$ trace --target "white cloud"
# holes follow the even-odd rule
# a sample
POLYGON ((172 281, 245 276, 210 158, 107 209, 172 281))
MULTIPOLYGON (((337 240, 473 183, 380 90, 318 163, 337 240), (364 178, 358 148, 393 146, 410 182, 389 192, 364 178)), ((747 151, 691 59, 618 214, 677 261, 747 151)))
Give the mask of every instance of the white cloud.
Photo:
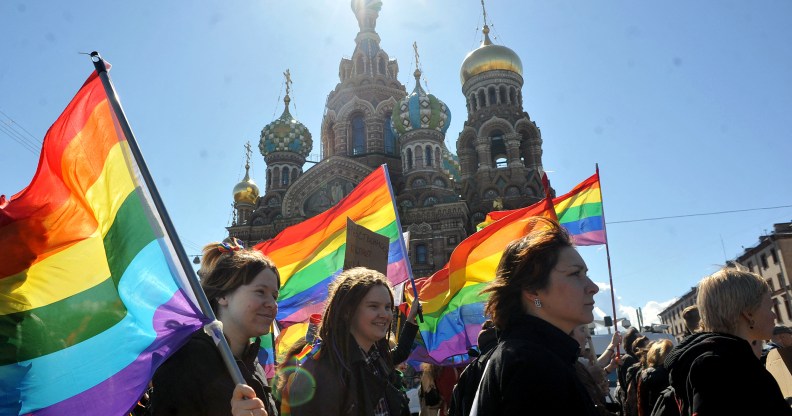
MULTIPOLYGON (((611 297, 610 284, 601 282, 594 282, 599 286, 600 290, 595 297, 596 305, 594 311, 595 321, 602 321, 605 316, 613 316, 613 307, 611 297)), ((650 325, 654 323, 661 323, 657 314, 676 301, 678 297, 663 301, 659 301, 651 300, 641 307, 644 325, 650 325)), ((622 300, 617 293, 615 297, 616 315, 618 319, 626 318, 630 321, 631 325, 637 325, 637 307, 635 306, 622 304, 622 300)), ((604 326, 597 325, 597 333, 606 333, 607 331, 604 326)), ((620 324, 618 329, 623 330, 620 324)))

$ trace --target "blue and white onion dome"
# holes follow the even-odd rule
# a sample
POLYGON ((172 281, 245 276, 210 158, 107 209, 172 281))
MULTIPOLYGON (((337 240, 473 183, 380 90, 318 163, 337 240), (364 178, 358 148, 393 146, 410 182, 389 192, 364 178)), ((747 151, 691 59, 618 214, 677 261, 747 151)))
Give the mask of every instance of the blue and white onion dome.
POLYGON ((308 156, 312 149, 312 137, 306 126, 295 119, 289 112, 289 105, 290 99, 287 94, 284 99, 285 107, 283 114, 277 119, 264 127, 261 132, 259 147, 261 154, 265 157, 274 152, 294 152, 299 154, 304 158, 308 156))
POLYGON ((416 79, 416 84, 413 92, 401 100, 394 108, 392 115, 392 129, 397 138, 410 131, 420 129, 433 129, 445 134, 449 127, 451 119, 451 114, 449 108, 440 100, 432 94, 427 94, 420 85, 420 78, 421 72, 417 69, 414 74, 416 79))

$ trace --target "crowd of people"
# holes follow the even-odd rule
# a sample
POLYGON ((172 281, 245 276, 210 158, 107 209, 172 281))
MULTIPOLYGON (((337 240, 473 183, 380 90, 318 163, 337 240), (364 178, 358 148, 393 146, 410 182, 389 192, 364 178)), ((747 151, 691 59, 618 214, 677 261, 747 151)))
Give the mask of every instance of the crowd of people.
MULTIPOLYGON (((586 263, 578 253, 566 231, 554 220, 536 217, 533 231, 506 247, 493 280, 482 293, 489 296, 484 311, 489 319, 480 332, 478 349, 470 351, 475 358, 464 369, 425 365, 418 384, 422 415, 616 415, 635 416, 747 414, 792 415, 792 411, 776 378, 764 366, 784 369, 792 391, 792 377, 784 365, 792 356, 783 351, 792 345, 792 329, 776 326, 770 289, 762 277, 730 266, 700 281, 696 305, 683 313, 689 332, 678 346, 668 339, 651 341, 632 327, 623 334, 615 333, 606 349, 596 356, 587 327, 593 320, 594 296, 600 288, 588 277, 586 263), (619 386, 612 396, 607 377, 615 371, 619 386), (769 339, 778 351, 762 353, 761 345, 769 339)), ((280 278, 276 267, 265 255, 232 242, 207 245, 204 251, 200 280, 246 382, 235 386, 211 336, 200 331, 159 367, 154 376, 146 413, 154 415, 229 415, 239 416, 308 415, 410 415, 402 372, 418 329, 414 320, 420 306, 415 302, 396 344, 392 339, 394 294, 384 274, 360 267, 343 271, 332 284, 318 328, 288 352, 271 387, 257 359, 260 337, 268 333, 275 317, 280 278)))

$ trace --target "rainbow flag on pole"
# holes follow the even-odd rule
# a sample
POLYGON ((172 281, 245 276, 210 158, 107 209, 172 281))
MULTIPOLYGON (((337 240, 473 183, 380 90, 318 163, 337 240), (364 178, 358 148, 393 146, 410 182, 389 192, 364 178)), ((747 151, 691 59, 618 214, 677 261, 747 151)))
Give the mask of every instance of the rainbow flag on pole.
MULTIPOLYGON (((584 246, 606 244, 606 238, 599 177, 596 173, 579 184, 569 192, 552 200, 559 223, 566 228, 577 246, 584 246)), ((494 211, 488 214, 484 221, 476 226, 479 230, 510 214, 516 210, 508 210, 504 211, 494 211)))
MULTIPOLYGON (((549 199, 545 199, 531 206, 512 211, 506 216, 470 236, 459 244, 452 253, 448 264, 429 278, 416 280, 425 320, 418 324, 423 342, 413 351, 412 358, 419 361, 441 363, 453 356, 467 353, 468 349, 477 344, 477 336, 484 321, 484 303, 487 296, 479 294, 493 278, 504 249, 511 242, 528 234, 535 225, 531 218, 537 216, 556 218, 549 199)), ((407 293, 408 303, 413 301, 411 293, 407 293)))
MULTIPOLYGON (((386 166, 382 165, 365 178, 356 188, 329 210, 284 230, 272 239, 254 246, 275 261, 281 276, 282 284, 278 301, 279 309, 277 321, 284 329, 294 324, 308 322, 310 314, 322 312, 328 293, 328 287, 337 274, 341 272, 344 262, 346 243, 346 226, 347 218, 390 239, 387 276, 393 286, 409 279, 410 270, 386 166)), ((282 329, 283 335, 294 332, 282 329)))
POLYGON ((583 181, 566 194, 553 199, 553 204, 560 224, 565 227, 573 238, 576 245, 583 246, 605 244, 607 240, 604 225, 604 220, 599 178, 598 174, 596 173, 583 181))
POLYGON ((128 144, 118 128, 100 78, 94 71, 45 136, 38 170, 29 186, 0 205, 0 414, 71 415, 121 415, 129 411, 144 392, 156 368, 204 324, 184 271, 180 268, 159 216, 150 203, 148 190, 138 178, 137 166, 131 158, 128 144))

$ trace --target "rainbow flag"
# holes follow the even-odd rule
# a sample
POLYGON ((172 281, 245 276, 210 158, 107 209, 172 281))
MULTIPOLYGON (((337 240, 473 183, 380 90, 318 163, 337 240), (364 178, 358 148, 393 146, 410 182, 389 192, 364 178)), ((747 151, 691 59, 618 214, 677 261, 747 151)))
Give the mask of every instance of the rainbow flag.
MULTIPOLYGON (((390 239, 387 276, 392 285, 396 285, 408 279, 410 271, 386 166, 382 165, 365 178, 356 188, 334 206, 323 213, 287 228, 272 239, 254 246, 275 261, 281 276, 282 284, 278 301, 279 309, 277 320, 283 329, 297 323, 308 322, 310 314, 323 312, 324 302, 328 295, 328 286, 341 270, 344 262, 347 218, 390 239)), ((278 346, 282 352, 284 346, 278 346)))
POLYGON ((152 209, 147 188, 137 179, 137 167, 129 152, 129 145, 119 130, 100 78, 94 71, 45 136, 38 169, 29 186, 0 205, 0 414, 71 415, 120 415, 129 411, 143 394, 156 368, 206 322, 187 283, 186 274, 174 260, 173 248, 156 211, 152 209))
MULTIPOLYGON (((596 173, 579 184, 568 193, 552 200, 556 214, 560 224, 565 227, 577 246, 584 246, 606 244, 606 238, 599 179, 598 174, 596 173)), ((494 211, 488 214, 484 221, 476 226, 480 230, 515 211, 514 209, 504 211, 494 211)))
MULTIPOLYGON (((464 354, 473 346, 477 345, 477 337, 484 320, 484 304, 487 296, 479 294, 493 278, 504 249, 511 242, 528 234, 535 224, 530 218, 537 216, 556 218, 549 199, 544 199, 538 204, 512 211, 510 214, 464 240, 455 248, 447 265, 428 278, 416 280, 425 320, 419 326, 422 341, 410 357, 416 360, 440 364, 453 356, 464 354)), ((408 303, 413 301, 411 294, 407 293, 408 303)))
POLYGON ((598 173, 595 174, 583 181, 566 194, 553 199, 553 204, 560 224, 565 227, 574 240, 575 244, 579 246, 606 244, 607 240, 605 231, 601 193, 598 173))

